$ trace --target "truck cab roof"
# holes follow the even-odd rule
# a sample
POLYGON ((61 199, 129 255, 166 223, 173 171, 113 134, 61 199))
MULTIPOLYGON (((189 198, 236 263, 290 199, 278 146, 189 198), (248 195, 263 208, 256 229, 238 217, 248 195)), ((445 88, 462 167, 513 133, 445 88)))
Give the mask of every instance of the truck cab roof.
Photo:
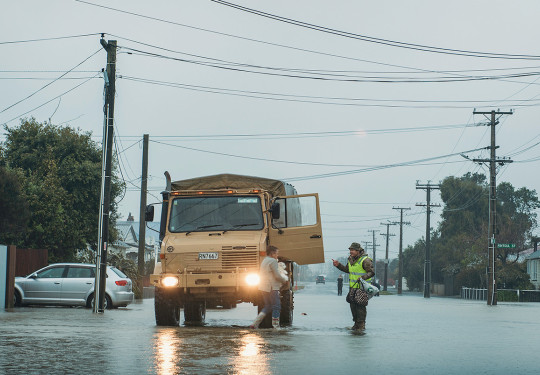
POLYGON ((200 177, 172 182, 172 191, 186 191, 224 189, 259 189, 267 191, 273 196, 279 196, 296 195, 297 193, 295 189, 291 184, 278 180, 259 177, 231 174, 219 174, 208 176, 200 177))

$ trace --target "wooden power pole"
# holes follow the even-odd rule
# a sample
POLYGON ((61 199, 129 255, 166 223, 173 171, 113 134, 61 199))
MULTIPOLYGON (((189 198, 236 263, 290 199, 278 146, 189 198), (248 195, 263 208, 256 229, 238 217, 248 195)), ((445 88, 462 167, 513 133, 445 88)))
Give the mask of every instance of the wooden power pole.
POLYGON ((145 231, 146 227, 145 216, 147 200, 147 191, 148 169, 148 157, 149 135, 144 133, 143 140, 142 176, 141 181, 140 204, 139 233, 138 244, 138 275, 139 291, 140 295, 137 297, 143 298, 143 280, 145 268, 145 254, 146 240, 145 231))
MULTIPOLYGON (((376 246, 377 248, 376 240, 376 236, 375 238, 376 232, 379 232, 379 230, 368 230, 368 232, 372 232, 373 240, 372 239, 373 253, 373 263, 375 274, 377 273, 376 270, 376 246)), ((375 281, 375 278, 372 280, 375 281)))
POLYGON ((498 124, 497 115, 510 115, 514 112, 491 111, 487 112, 482 112, 474 110, 472 114, 490 115, 491 138, 490 153, 490 159, 473 159, 474 162, 483 163, 489 163, 490 177, 489 215, 488 238, 488 250, 487 273, 487 293, 488 291, 487 302, 488 305, 497 305, 497 297, 496 276, 495 267, 496 227, 496 176, 497 172, 496 168, 496 164, 502 165, 513 162, 509 158, 496 159, 496 151, 495 132, 495 126, 498 124))
POLYGON ((419 184, 417 181, 416 189, 425 189, 427 194, 426 204, 421 204, 419 203, 415 206, 425 206, 427 213, 426 223, 425 254, 424 281, 424 298, 430 298, 431 280, 431 259, 430 238, 431 230, 430 223, 430 219, 431 207, 440 207, 440 204, 431 204, 430 202, 432 189, 440 189, 440 185, 432 185, 428 180, 428 184, 419 184))
POLYGON ((400 210, 400 222, 396 222, 393 224, 400 224, 400 236, 399 253, 398 280, 398 295, 402 294, 402 288, 403 268, 403 256, 402 252, 403 244, 403 225, 406 224, 411 224, 408 222, 403 222, 403 211, 406 210, 410 210, 410 208, 393 207, 393 209, 400 210))
POLYGON ((384 264, 384 272, 383 291, 387 291, 388 272, 389 256, 389 237, 391 236, 395 236, 394 234, 390 234, 389 231, 389 226, 391 225, 395 225, 395 223, 381 223, 381 225, 386 225, 387 229, 386 233, 381 233, 381 235, 386 237, 386 251, 384 264))
POLYGON ((107 262, 107 257, 109 234, 109 222, 112 168, 113 134, 114 136, 114 109, 115 89, 116 59, 117 41, 113 40, 105 42, 103 33, 100 42, 103 47, 107 52, 107 63, 105 79, 104 131, 103 129, 102 158, 102 177, 99 220, 98 239, 98 250, 96 258, 96 274, 94 290, 94 313, 104 313, 104 308, 107 262))

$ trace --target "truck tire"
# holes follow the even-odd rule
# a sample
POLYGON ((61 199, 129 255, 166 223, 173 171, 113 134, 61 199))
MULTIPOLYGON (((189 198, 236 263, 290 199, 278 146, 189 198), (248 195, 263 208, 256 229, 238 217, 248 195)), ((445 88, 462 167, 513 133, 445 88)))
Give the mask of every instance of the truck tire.
POLYGON ((294 298, 292 290, 288 289, 290 290, 285 290, 281 292, 281 301, 280 322, 280 326, 288 326, 292 325, 293 319, 293 311, 294 307, 293 298, 294 298))
POLYGON ((155 299, 154 303, 155 307, 155 313, 156 325, 161 326, 179 326, 180 320, 180 307, 175 299, 163 291, 162 288, 156 287, 155 290, 155 299))
POLYGON ((194 301, 190 302, 186 302, 184 305, 184 312, 185 324, 190 325, 200 325, 204 324, 205 320, 206 310, 206 303, 203 301, 194 301))

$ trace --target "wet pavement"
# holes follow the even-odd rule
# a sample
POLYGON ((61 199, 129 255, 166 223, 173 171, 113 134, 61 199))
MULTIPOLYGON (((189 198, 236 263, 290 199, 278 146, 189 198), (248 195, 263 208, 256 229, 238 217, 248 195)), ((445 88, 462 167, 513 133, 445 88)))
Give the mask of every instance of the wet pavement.
POLYGON ((292 374, 341 374, 346 373, 415 374, 536 374, 540 372, 536 353, 540 345, 540 303, 500 303, 496 306, 488 306, 483 302, 446 298, 425 299, 419 294, 394 295, 375 297, 368 306, 367 330, 361 335, 353 333, 349 328, 352 324, 349 308, 344 296, 337 297, 335 283, 320 284, 310 283, 295 294, 295 308, 293 328, 253 330, 247 328, 256 314, 256 307, 242 303, 232 310, 208 309, 205 327, 157 327, 154 320, 153 299, 133 304, 124 309, 108 310, 103 314, 93 314, 90 309, 58 307, 26 307, 0 312, 0 374, 292 374))

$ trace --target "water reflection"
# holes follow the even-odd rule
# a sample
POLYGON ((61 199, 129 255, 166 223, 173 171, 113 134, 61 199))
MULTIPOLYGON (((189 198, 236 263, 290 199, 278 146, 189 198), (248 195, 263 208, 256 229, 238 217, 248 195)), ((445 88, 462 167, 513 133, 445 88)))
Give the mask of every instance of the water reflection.
POLYGON ((234 374, 255 374, 259 375, 270 374, 270 371, 268 363, 268 357, 265 349, 265 341, 258 333, 249 333, 239 337, 238 346, 238 355, 234 356, 231 361, 234 369, 234 374))
POLYGON ((167 329, 160 329, 156 335, 155 345, 154 366, 157 374, 164 375, 173 375, 181 372, 181 353, 180 348, 182 343, 182 339, 178 337, 176 329, 172 328, 167 329))

